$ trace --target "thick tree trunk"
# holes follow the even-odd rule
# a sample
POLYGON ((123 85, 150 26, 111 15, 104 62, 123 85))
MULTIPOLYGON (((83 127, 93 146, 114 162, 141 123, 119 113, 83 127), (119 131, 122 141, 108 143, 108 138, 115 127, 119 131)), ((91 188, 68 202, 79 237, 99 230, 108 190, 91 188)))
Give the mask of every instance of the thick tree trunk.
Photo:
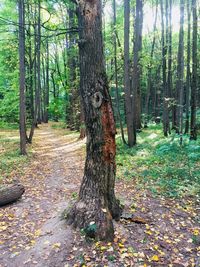
POLYGON ((121 213, 121 209, 119 203, 116 199, 114 194, 115 174, 116 167, 115 160, 116 149, 115 138, 116 130, 110 96, 109 97, 107 78, 105 72, 104 58, 103 53, 102 30, 102 8, 100 0, 79 1, 78 10, 79 28, 81 29, 79 33, 80 73, 80 90, 85 116, 87 139, 87 154, 83 179, 80 190, 78 200, 74 205, 68 214, 67 218, 69 223, 75 225, 73 226, 92 230, 86 232, 89 236, 104 240, 113 240, 114 232, 112 218, 118 219, 121 213))
POLYGON ((12 185, 8 185, 0 187, 0 206, 2 206, 13 202, 19 199, 25 191, 24 186, 20 184, 16 184, 12 185))

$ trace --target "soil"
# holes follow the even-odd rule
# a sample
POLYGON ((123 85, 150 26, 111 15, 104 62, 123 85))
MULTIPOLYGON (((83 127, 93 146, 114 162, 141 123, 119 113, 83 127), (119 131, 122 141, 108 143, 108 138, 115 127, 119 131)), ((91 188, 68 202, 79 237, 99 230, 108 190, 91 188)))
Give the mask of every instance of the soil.
POLYGON ((14 179, 24 184, 26 191, 22 198, 18 202, 0 208, 0 267, 7 267, 31 266, 42 267, 114 266, 119 267, 127 266, 146 267, 150 266, 189 267, 200 267, 200 207, 198 198, 176 199, 171 199, 153 195, 145 189, 136 189, 133 181, 121 180, 116 181, 116 194, 124 205, 124 212, 121 220, 115 223, 115 238, 113 243, 97 242, 93 240, 85 240, 83 231, 74 229, 67 225, 64 218, 64 210, 70 207, 71 203, 76 199, 83 174, 85 155, 85 140, 78 140, 78 136, 66 130, 55 129, 48 125, 42 125, 36 130, 32 154, 32 158, 23 170, 23 175, 17 175, 14 179))

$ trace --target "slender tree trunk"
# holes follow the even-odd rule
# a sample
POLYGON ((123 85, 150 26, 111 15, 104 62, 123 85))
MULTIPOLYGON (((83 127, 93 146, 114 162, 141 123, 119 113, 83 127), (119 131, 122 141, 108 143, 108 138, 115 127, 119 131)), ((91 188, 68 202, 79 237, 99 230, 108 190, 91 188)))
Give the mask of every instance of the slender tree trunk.
POLYGON ((146 112, 145 125, 143 126, 147 127, 148 118, 149 112, 149 102, 151 90, 152 84, 152 67, 154 52, 155 45, 156 39, 156 27, 157 23, 158 5, 158 0, 157 0, 156 5, 156 11, 154 24, 153 29, 153 38, 151 50, 150 57, 150 61, 148 70, 147 79, 147 89, 145 105, 145 114, 146 112))
POLYGON ((180 21, 179 40, 178 54, 177 71, 177 84, 176 89, 178 93, 178 122, 177 120, 178 126, 178 131, 180 135, 180 143, 182 144, 183 124, 183 100, 184 86, 183 81, 184 83, 184 0, 181 0, 180 3, 180 21))
POLYGON ((133 117, 133 95, 131 94, 130 81, 130 62, 129 49, 129 45, 130 39, 129 41, 130 31, 130 4, 129 0, 125 0, 124 3, 124 82, 125 100, 126 120, 127 125, 128 141, 128 145, 131 147, 136 144, 136 130, 134 126, 133 117))
POLYGON ((114 191, 115 177, 115 167, 116 169, 115 158, 116 151, 115 136, 116 132, 114 118, 111 103, 111 99, 109 95, 107 78, 105 72, 104 58, 102 36, 102 8, 100 0, 87 0, 83 2, 81 0, 78 5, 78 17, 80 30, 79 35, 80 73, 80 87, 81 97, 84 109, 87 137, 87 154, 83 179, 80 190, 78 200, 68 214, 68 222, 72 224, 76 227, 84 228, 88 236, 103 240, 112 240, 114 236, 114 232, 112 218, 119 218, 121 211, 119 204, 115 197, 114 191))
POLYGON ((188 21, 187 38, 187 66, 186 83, 186 116, 185 129, 185 133, 186 135, 189 131, 189 119, 190 101, 190 67, 191 49, 191 13, 191 0, 187 0, 187 15, 188 21))
POLYGON ((167 92, 169 101, 168 110, 168 118, 169 122, 168 123, 168 128, 169 134, 171 133, 170 120, 169 121, 170 116, 172 109, 172 89, 173 85, 172 76, 172 0, 169 0, 169 11, 168 16, 169 14, 169 20, 168 41, 168 67, 167 84, 167 92))
POLYGON ((47 38, 46 45, 46 80, 45 95, 44 104, 45 102, 44 117, 44 122, 47 123, 48 123, 48 115, 49 99, 49 43, 47 38))
MULTIPOLYGON (((168 107, 168 103, 167 98, 168 100, 167 87, 167 74, 166 76, 167 66, 166 60, 167 52, 167 46, 165 38, 165 31, 167 24, 165 27, 164 18, 164 11, 163 0, 160 0, 161 12, 161 17, 162 35, 162 67, 163 85, 163 128, 164 136, 168 136, 169 122, 168 107)), ((167 1, 169 0, 165 0, 167 1)))
POLYGON ((26 155, 26 127, 25 118, 26 120, 25 113, 25 109, 26 111, 25 104, 25 19, 24 2, 23 0, 19 0, 18 4, 19 16, 19 61, 20 81, 20 115, 19 113, 20 121, 20 126, 19 124, 20 132, 20 154, 25 155, 26 155))
POLYGON ((38 92, 37 104, 38 108, 37 110, 38 112, 37 121, 40 125, 41 121, 42 123, 41 118, 41 9, 41 5, 40 1, 42 0, 38 0, 38 13, 37 30, 37 76, 38 82, 37 80, 38 92))
POLYGON ((143 18, 143 0, 136 0, 136 12, 134 28, 134 36, 133 63, 133 77, 132 81, 133 95, 134 101, 133 99, 134 105, 133 103, 134 115, 134 122, 136 126, 136 129, 141 129, 141 100, 140 83, 142 68, 141 70, 140 59, 141 55, 140 54, 142 50, 142 38, 143 18))
POLYGON ((114 34, 113 32, 114 40, 114 64, 115 82, 116 99, 116 103, 117 115, 120 126, 121 134, 123 143, 126 143, 124 135, 123 123, 122 122, 120 111, 120 100, 118 84, 118 74, 117 57, 117 38, 116 21, 116 2, 117 1, 113 0, 113 28, 114 34))
POLYGON ((192 0, 192 5, 193 25, 192 44, 192 72, 191 91, 191 112, 190 139, 192 140, 196 140, 197 138, 196 119, 196 115, 197 89, 197 27, 198 23, 197 18, 197 4, 196 0, 192 0))

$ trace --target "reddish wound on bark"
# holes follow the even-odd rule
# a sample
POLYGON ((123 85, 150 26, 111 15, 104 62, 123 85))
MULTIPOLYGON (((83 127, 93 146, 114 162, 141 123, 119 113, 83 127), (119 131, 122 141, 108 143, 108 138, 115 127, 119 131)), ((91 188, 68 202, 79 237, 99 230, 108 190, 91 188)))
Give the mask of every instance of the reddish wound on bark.
POLYGON ((115 125, 112 108, 109 102, 106 102, 102 104, 101 108, 101 112, 102 116, 101 118, 104 135, 104 139, 103 154, 104 160, 109 163, 114 163, 114 160, 116 152, 116 147, 115 138, 116 130, 115 125))

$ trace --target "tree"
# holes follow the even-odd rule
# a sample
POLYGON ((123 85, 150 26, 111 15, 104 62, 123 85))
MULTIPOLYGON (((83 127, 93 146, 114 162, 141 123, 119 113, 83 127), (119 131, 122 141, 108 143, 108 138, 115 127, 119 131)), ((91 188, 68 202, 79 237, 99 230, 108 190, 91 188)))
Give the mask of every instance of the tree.
POLYGON ((133 95, 131 94, 130 81, 130 65, 129 48, 130 39, 129 41, 130 30, 130 2, 129 0, 125 0, 124 3, 124 85, 125 99, 126 119, 127 125, 128 141, 128 145, 131 147, 136 144, 136 130, 134 126, 133 117, 133 95))
POLYGON ((25 102, 25 17, 24 6, 24 2, 23 0, 19 0, 18 4, 19 16, 19 60, 20 80, 20 123, 19 121, 20 127, 20 153, 23 155, 27 154, 26 153, 26 124, 25 119, 26 121, 25 114, 25 109, 26 111, 25 102))
POLYGON ((108 90, 108 84, 105 72, 102 35, 102 8, 100 0, 87 0, 78 2, 78 18, 80 31, 79 36, 80 72, 80 92, 85 116, 87 139, 87 153, 83 180, 81 186, 78 199, 69 212, 67 217, 68 223, 73 224, 74 226, 86 229, 87 235, 103 240, 113 240, 114 232, 112 218, 119 219, 121 211, 119 203, 115 196, 114 190, 116 165, 115 160, 116 149, 115 138, 116 131, 111 101, 108 90))
POLYGON ((192 7, 193 21, 193 25, 192 44, 192 73, 191 92, 191 112, 190 139, 195 140, 197 139, 196 119, 196 109, 197 85, 197 23, 197 5, 196 0, 192 0, 192 7))
MULTIPOLYGON (((167 64, 166 60, 167 54, 167 33, 165 39, 165 27, 167 30, 168 26, 168 19, 167 19, 166 20, 166 24, 165 26, 164 19, 164 11, 163 0, 160 0, 161 14, 162 35, 162 69, 163 87, 163 93, 164 97, 163 102, 163 131, 165 136, 168 136, 169 126, 168 102, 167 101, 168 97, 167 82, 167 64)), ((168 0, 165 2, 168 3, 168 0)), ((167 15, 166 14, 166 19, 167 17, 167 15)))
POLYGON ((183 92, 184 68, 184 24, 184 0, 181 0, 180 3, 180 21, 179 40, 178 54, 177 69, 177 88, 176 88, 178 95, 178 112, 177 121, 178 131, 180 135, 180 142, 182 143, 183 123, 183 92))
POLYGON ((186 83, 186 116, 185 129, 185 133, 188 133, 189 131, 189 117, 190 99, 190 70, 191 52, 191 7, 190 0, 187 0, 187 15, 188 21, 187 38, 187 66, 186 83))
POLYGON ((142 49, 142 38, 143 18, 143 0, 136 0, 136 13, 134 27, 134 38, 133 59, 133 69, 132 86, 133 90, 134 104, 133 103, 134 109, 134 121, 136 129, 140 129, 141 127, 141 91, 140 89, 141 69, 140 61, 142 49))
POLYGON ((116 105, 117 115, 120 126, 121 134, 123 143, 126 143, 124 135, 123 123, 122 122, 120 111, 120 100, 118 84, 118 72, 117 55, 117 31, 116 26, 117 28, 116 21, 116 2, 117 1, 113 0, 113 34, 114 52, 114 74, 115 82, 116 100, 116 105))

